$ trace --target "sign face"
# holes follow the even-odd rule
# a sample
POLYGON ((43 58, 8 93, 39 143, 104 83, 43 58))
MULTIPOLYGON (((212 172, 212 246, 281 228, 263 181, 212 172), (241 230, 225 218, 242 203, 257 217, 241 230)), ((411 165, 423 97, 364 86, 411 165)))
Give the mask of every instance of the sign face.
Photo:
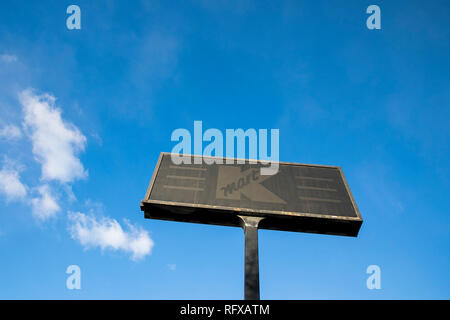
POLYGON ((265 217, 259 224, 259 228, 266 229, 356 236, 363 221, 340 167, 286 163, 280 162, 278 173, 271 175, 261 175, 261 170, 266 164, 261 162, 251 163, 247 160, 243 163, 228 164, 224 158, 204 157, 209 159, 222 160, 222 164, 208 164, 200 160, 201 156, 182 156, 190 158, 190 164, 174 164, 169 153, 161 153, 146 195, 140 204, 146 218, 232 226, 241 226, 241 221, 237 215, 265 217))

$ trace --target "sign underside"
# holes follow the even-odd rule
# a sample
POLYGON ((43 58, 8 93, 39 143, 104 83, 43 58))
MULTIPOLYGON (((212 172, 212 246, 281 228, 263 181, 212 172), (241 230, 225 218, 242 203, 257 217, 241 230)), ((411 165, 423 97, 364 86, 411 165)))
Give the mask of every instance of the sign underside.
MULTIPOLYGON (((241 226, 241 221, 237 215, 264 217, 258 228, 266 229, 356 236, 362 223, 362 219, 340 167, 284 163, 280 162, 278 173, 271 175, 261 175, 261 167, 268 165, 259 163, 252 164, 247 160, 243 163, 226 164, 225 159, 219 164, 195 163, 194 158, 200 161, 201 156, 190 156, 190 164, 175 165, 172 161, 170 153, 161 153, 146 195, 140 205, 147 218, 231 226, 241 226)), ((208 156, 208 159, 222 159, 208 156)))

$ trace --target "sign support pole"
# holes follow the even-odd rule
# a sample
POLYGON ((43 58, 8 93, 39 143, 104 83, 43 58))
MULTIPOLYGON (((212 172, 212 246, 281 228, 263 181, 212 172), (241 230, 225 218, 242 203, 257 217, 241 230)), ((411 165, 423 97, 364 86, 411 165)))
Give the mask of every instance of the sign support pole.
POLYGON ((245 234, 245 291, 244 295, 246 300, 260 300, 259 272, 258 242, 258 226, 260 221, 265 218, 260 217, 242 216, 238 216, 241 220, 241 224, 245 234))

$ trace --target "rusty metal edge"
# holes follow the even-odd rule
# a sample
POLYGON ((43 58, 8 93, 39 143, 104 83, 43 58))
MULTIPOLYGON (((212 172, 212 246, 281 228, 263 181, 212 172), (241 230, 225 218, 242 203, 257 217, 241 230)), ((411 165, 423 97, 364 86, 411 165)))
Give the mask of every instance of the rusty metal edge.
POLYGON ((341 167, 338 167, 338 169, 342 178, 342 179, 344 182, 345 187, 349 196, 354 209, 354 210, 361 221, 362 222, 363 220, 361 214, 354 198, 345 176, 341 167))
POLYGON ((228 206, 218 206, 199 204, 194 204, 178 202, 167 201, 159 200, 147 200, 141 202, 141 210, 144 211, 145 204, 168 205, 168 206, 187 207, 194 208, 211 209, 237 213, 241 214, 245 214, 252 215, 259 214, 281 216, 307 217, 316 218, 331 219, 345 221, 363 221, 360 216, 356 217, 346 217, 330 215, 319 214, 315 214, 296 212, 281 211, 269 210, 260 210, 245 208, 239 208, 228 206))
POLYGON ((159 171, 160 166, 162 161, 162 159, 165 153, 160 153, 159 157, 151 179, 149 186, 146 193, 143 201, 144 201, 148 200, 155 181, 157 175, 159 171))
POLYGON ((341 168, 339 166, 327 165, 318 165, 312 164, 294 163, 290 162, 274 161, 265 160, 249 159, 237 158, 223 157, 205 156, 201 155, 185 154, 181 154, 166 152, 161 152, 161 154, 166 155, 170 155, 174 154, 181 155, 184 157, 198 157, 216 159, 228 160, 226 159, 233 160, 243 161, 254 162, 264 164, 276 163, 280 164, 284 164, 298 166, 307 166, 316 167, 333 168, 337 169, 341 168))

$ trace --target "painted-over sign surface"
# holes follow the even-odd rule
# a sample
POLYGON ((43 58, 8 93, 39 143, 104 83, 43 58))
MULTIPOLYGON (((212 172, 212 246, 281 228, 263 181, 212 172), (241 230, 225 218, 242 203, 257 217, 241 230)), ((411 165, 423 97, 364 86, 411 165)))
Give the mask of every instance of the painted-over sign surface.
POLYGON ((248 162, 229 164, 207 164, 203 161, 199 164, 195 164, 193 157, 200 158, 200 156, 191 156, 191 163, 174 165, 170 153, 161 153, 146 196, 140 204, 147 218, 235 226, 239 226, 240 222, 235 215, 240 214, 265 217, 259 228, 283 230, 347 235, 356 236, 362 222, 361 217, 340 167, 284 163, 279 163, 278 173, 271 175, 261 175, 261 163, 252 164, 248 162))

